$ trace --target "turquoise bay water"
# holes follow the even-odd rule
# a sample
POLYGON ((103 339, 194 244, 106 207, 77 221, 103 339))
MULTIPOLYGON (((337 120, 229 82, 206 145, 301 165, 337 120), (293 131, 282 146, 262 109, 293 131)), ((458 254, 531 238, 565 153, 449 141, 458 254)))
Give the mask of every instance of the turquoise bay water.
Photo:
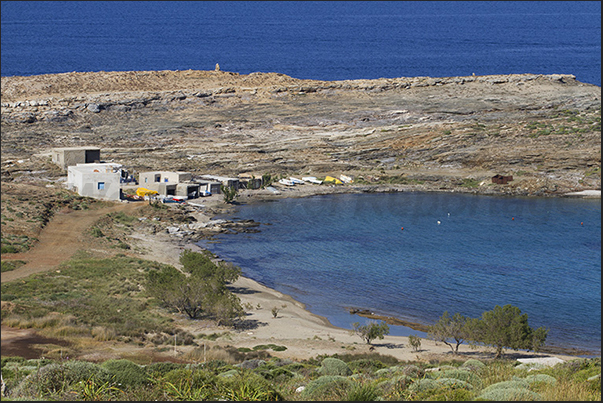
MULTIPOLYGON (((497 305, 513 304, 528 314, 530 327, 549 327, 548 345, 585 349, 600 356, 601 342, 601 199, 517 198, 441 193, 404 193, 331 195, 253 203, 238 206, 233 219, 252 219, 261 223, 259 233, 221 234, 215 242, 201 241, 200 245, 241 267, 245 276, 291 296, 305 304, 311 312, 325 317, 334 325, 349 329, 352 323, 367 321, 348 312, 349 307, 369 309, 376 313, 426 324, 434 323, 444 311, 475 317, 497 305)), ((392 335, 424 334, 402 326, 389 326, 392 335)))

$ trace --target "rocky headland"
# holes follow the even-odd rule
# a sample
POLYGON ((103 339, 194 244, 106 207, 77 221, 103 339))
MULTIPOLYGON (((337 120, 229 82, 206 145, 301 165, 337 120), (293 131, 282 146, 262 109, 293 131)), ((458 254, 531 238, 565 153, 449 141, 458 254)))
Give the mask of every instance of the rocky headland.
POLYGON ((517 195, 559 195, 587 190, 600 190, 601 134, 600 127, 601 87, 579 82, 571 75, 504 75, 453 77, 405 77, 388 79, 331 81, 302 80, 276 73, 237 74, 232 72, 187 70, 71 73, 22 77, 2 77, 1 111, 2 135, 2 181, 11 181, 23 173, 34 172, 41 161, 46 161, 53 147, 99 146, 103 160, 121 163, 133 173, 148 170, 183 170, 196 174, 237 175, 243 173, 257 175, 348 175, 364 186, 407 186, 421 190, 456 190, 517 195), (504 185, 491 183, 492 175, 512 175, 514 180, 504 185))

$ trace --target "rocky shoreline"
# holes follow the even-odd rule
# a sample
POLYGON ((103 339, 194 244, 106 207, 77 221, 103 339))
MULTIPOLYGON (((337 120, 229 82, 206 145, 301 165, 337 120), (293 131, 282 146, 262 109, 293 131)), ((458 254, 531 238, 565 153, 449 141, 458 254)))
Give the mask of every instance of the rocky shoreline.
MULTIPOLYGON (((184 223, 171 223, 164 228, 165 232, 180 239, 184 243, 193 243, 203 239, 212 239, 216 234, 225 233, 251 233, 259 231, 257 227, 262 223, 252 220, 213 219, 217 215, 225 215, 238 205, 285 198, 300 197, 334 194, 412 192, 472 193, 487 196, 513 196, 506 192, 489 189, 483 191, 464 188, 457 188, 448 190, 432 189, 425 187, 372 185, 354 186, 330 186, 305 184, 293 189, 279 186, 279 194, 275 194, 266 190, 242 190, 232 204, 225 204, 219 195, 215 195, 210 198, 196 199, 179 207, 184 214, 189 214, 196 221, 184 223)), ((584 191, 558 195, 549 195, 549 197, 601 198, 601 191, 584 191)), ((530 197, 543 197, 533 195, 530 197)))
MULTIPOLYGON (((261 223, 248 219, 242 220, 214 219, 213 216, 226 214, 237 206, 239 202, 229 205, 222 202, 219 196, 214 196, 210 199, 206 199, 202 208, 198 205, 179 207, 185 211, 201 218, 202 222, 176 225, 171 222, 165 230, 172 238, 173 242, 180 248, 184 248, 202 239, 211 240, 218 233, 228 233, 232 234, 256 232, 261 223)), ((438 189, 418 188, 407 186, 383 186, 379 185, 351 186, 335 186, 313 185, 306 184, 293 188, 279 186, 279 195, 263 190, 243 190, 238 197, 244 203, 251 203, 293 197, 309 197, 317 195, 344 193, 378 193, 423 191, 442 192, 438 189)), ((377 320, 381 320, 391 325, 402 326, 422 332, 427 332, 428 326, 422 323, 408 321, 398 318, 380 314, 361 307, 348 307, 350 314, 377 320)), ((597 355, 593 352, 585 350, 560 346, 543 346, 539 352, 543 353, 570 356, 588 357, 597 355)), ((585 191, 580 193, 565 195, 557 195, 557 197, 567 197, 600 198, 600 191, 585 191)), ((490 191, 482 195, 499 196, 508 196, 503 192, 494 192, 490 191)), ((459 188, 448 192, 469 192, 469 189, 459 188)), ((479 194, 479 192, 473 191, 471 193, 479 194)))

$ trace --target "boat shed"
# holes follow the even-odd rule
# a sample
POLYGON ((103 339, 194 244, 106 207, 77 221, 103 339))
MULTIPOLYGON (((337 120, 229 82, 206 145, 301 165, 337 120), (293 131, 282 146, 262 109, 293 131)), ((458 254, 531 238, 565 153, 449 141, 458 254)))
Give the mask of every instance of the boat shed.
POLYGON ((213 175, 201 175, 200 178, 203 179, 215 182, 219 182, 223 185, 229 188, 233 188, 237 190, 239 190, 240 186, 239 178, 226 177, 213 175))

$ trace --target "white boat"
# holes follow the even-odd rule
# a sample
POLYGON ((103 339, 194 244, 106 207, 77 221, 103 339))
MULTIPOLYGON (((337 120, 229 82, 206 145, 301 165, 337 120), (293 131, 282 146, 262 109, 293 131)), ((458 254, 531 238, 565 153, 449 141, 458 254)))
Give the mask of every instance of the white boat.
POLYGON ((304 184, 305 182, 306 181, 302 180, 292 177, 290 177, 289 180, 295 184, 304 184))
POLYGON ((350 183, 353 182, 353 178, 350 177, 342 174, 339 178, 342 182, 346 183, 350 183))
POLYGON ((316 177, 310 176, 304 176, 306 177, 302 177, 302 180, 316 184, 322 184, 322 181, 317 179, 316 177))
POLYGON ((295 183, 288 179, 284 179, 284 178, 279 180, 279 183, 289 186, 294 186, 295 184, 295 183))
POLYGON ((280 194, 280 191, 279 191, 275 188, 271 186, 269 186, 265 188, 275 194, 280 194))

